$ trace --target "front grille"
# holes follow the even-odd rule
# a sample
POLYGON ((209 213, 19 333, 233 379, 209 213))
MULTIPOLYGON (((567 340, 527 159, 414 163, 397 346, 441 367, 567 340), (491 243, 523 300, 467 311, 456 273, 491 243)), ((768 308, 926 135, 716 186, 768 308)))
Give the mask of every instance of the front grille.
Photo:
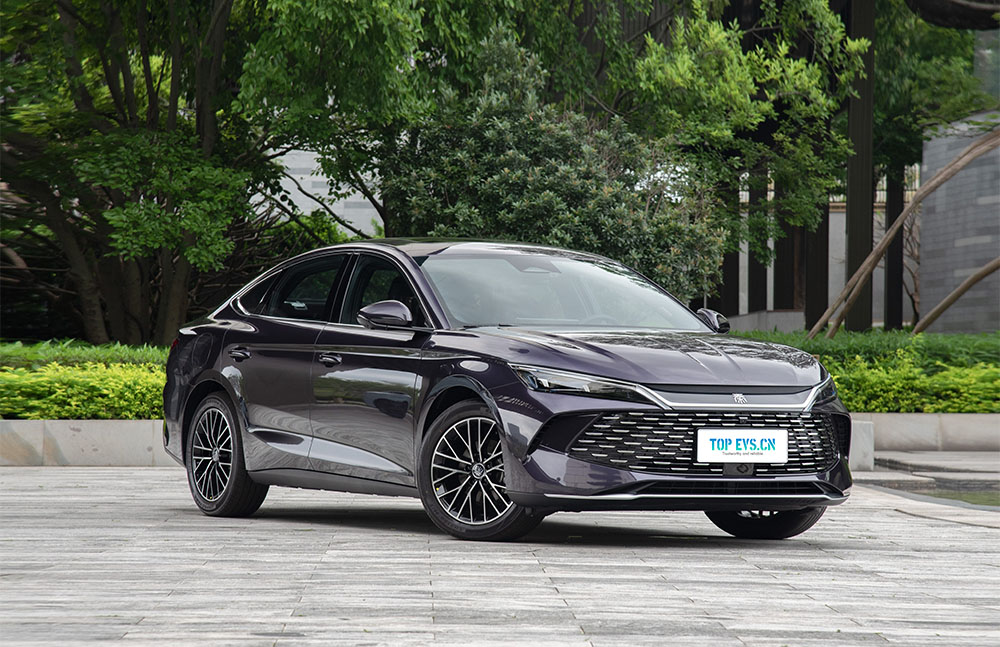
POLYGON ((783 464, 756 464, 754 474, 759 475, 797 474, 821 472, 833 465, 846 447, 846 440, 839 437, 845 433, 833 415, 813 412, 685 412, 677 411, 661 412, 634 411, 607 413, 599 416, 569 444, 567 453, 574 458, 617 468, 657 474, 690 474, 723 475, 723 463, 696 463, 696 444, 697 430, 704 427, 717 428, 781 428, 788 430, 788 461, 783 464))

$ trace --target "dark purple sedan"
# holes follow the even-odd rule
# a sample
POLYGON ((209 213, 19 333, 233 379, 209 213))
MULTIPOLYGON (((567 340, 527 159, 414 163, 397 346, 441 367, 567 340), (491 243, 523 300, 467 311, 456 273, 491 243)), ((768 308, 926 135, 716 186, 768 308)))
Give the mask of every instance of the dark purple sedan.
POLYGON ((443 530, 463 539, 498 540, 519 538, 552 512, 594 510, 703 510, 719 528, 737 537, 777 539, 797 535, 812 526, 829 506, 845 502, 852 482, 848 466, 850 420, 825 369, 811 355, 789 347, 728 337, 725 317, 706 309, 695 313, 652 282, 624 266, 595 255, 533 245, 442 240, 385 240, 331 246, 288 260, 254 280, 211 314, 182 328, 167 363, 164 442, 168 452, 186 467, 193 500, 209 516, 245 516, 257 511, 271 485, 419 497, 429 517, 443 530))

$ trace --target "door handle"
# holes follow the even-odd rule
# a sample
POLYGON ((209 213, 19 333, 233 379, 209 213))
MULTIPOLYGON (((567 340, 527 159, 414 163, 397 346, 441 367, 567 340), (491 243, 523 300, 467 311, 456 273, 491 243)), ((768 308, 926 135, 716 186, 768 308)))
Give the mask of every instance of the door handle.
POLYGON ((323 364, 330 367, 341 364, 342 360, 341 356, 337 354, 328 352, 324 352, 319 355, 319 361, 323 364))
POLYGON ((251 358, 251 352, 245 348, 241 347, 237 347, 229 350, 229 356, 237 361, 240 361, 251 358))

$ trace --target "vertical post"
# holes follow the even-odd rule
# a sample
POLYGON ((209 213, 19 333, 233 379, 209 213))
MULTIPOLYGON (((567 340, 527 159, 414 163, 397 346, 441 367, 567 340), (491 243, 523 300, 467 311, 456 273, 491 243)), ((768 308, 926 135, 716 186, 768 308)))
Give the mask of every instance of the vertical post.
MULTIPOLYGON (((755 254, 751 251, 748 255, 748 312, 767 311, 767 266, 756 258, 755 254)), ((765 181, 764 186, 754 186, 752 183, 749 190, 748 217, 752 222, 752 212, 767 209, 767 189, 765 181)))
POLYGON ((773 284, 774 310, 790 310, 795 308, 795 240, 798 228, 789 225, 783 222, 781 226, 784 236, 774 241, 775 256, 774 261, 773 284))
MULTIPOLYGON (((846 224, 847 251, 846 276, 850 277, 862 264, 872 249, 873 227, 873 189, 872 132, 873 110, 873 44, 863 56, 865 78, 856 79, 853 86, 858 96, 850 98, 848 113, 848 130, 854 153, 848 160, 847 171, 846 224)), ((851 0, 849 27, 851 38, 865 38, 874 43, 874 18, 875 4, 869 0, 851 0)), ((869 280, 846 318, 845 323, 848 330, 865 330, 870 328, 872 323, 872 292, 869 280)))
MULTIPOLYGON (((885 288, 884 326, 886 330, 902 328, 903 314, 903 233, 901 229, 891 242, 886 253, 884 278, 885 288)), ((890 168, 886 175, 885 223, 886 230, 894 223, 904 208, 904 170, 900 168, 890 168)))
MULTIPOLYGON (((727 242, 736 250, 724 254, 722 264, 722 280, 717 296, 710 297, 707 301, 708 307, 729 316, 735 316, 739 314, 740 279, 739 244, 738 240, 731 240, 727 242)), ((738 184, 732 184, 722 191, 726 199, 726 208, 738 219, 740 215, 740 197, 738 184)))
POLYGON ((806 233, 805 238, 805 313, 806 329, 812 328, 827 308, 829 297, 829 200, 820 205, 821 212, 821 220, 815 231, 806 233))

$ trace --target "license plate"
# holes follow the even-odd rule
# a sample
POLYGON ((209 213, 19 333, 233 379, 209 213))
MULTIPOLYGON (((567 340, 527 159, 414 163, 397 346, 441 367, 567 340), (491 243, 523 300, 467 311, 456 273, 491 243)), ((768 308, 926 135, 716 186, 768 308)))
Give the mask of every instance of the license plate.
POLYGON ((788 452, 788 435, 785 429, 745 429, 733 428, 721 429, 703 428, 698 431, 697 444, 697 461, 703 463, 770 463, 774 464, 787 462, 788 452))

